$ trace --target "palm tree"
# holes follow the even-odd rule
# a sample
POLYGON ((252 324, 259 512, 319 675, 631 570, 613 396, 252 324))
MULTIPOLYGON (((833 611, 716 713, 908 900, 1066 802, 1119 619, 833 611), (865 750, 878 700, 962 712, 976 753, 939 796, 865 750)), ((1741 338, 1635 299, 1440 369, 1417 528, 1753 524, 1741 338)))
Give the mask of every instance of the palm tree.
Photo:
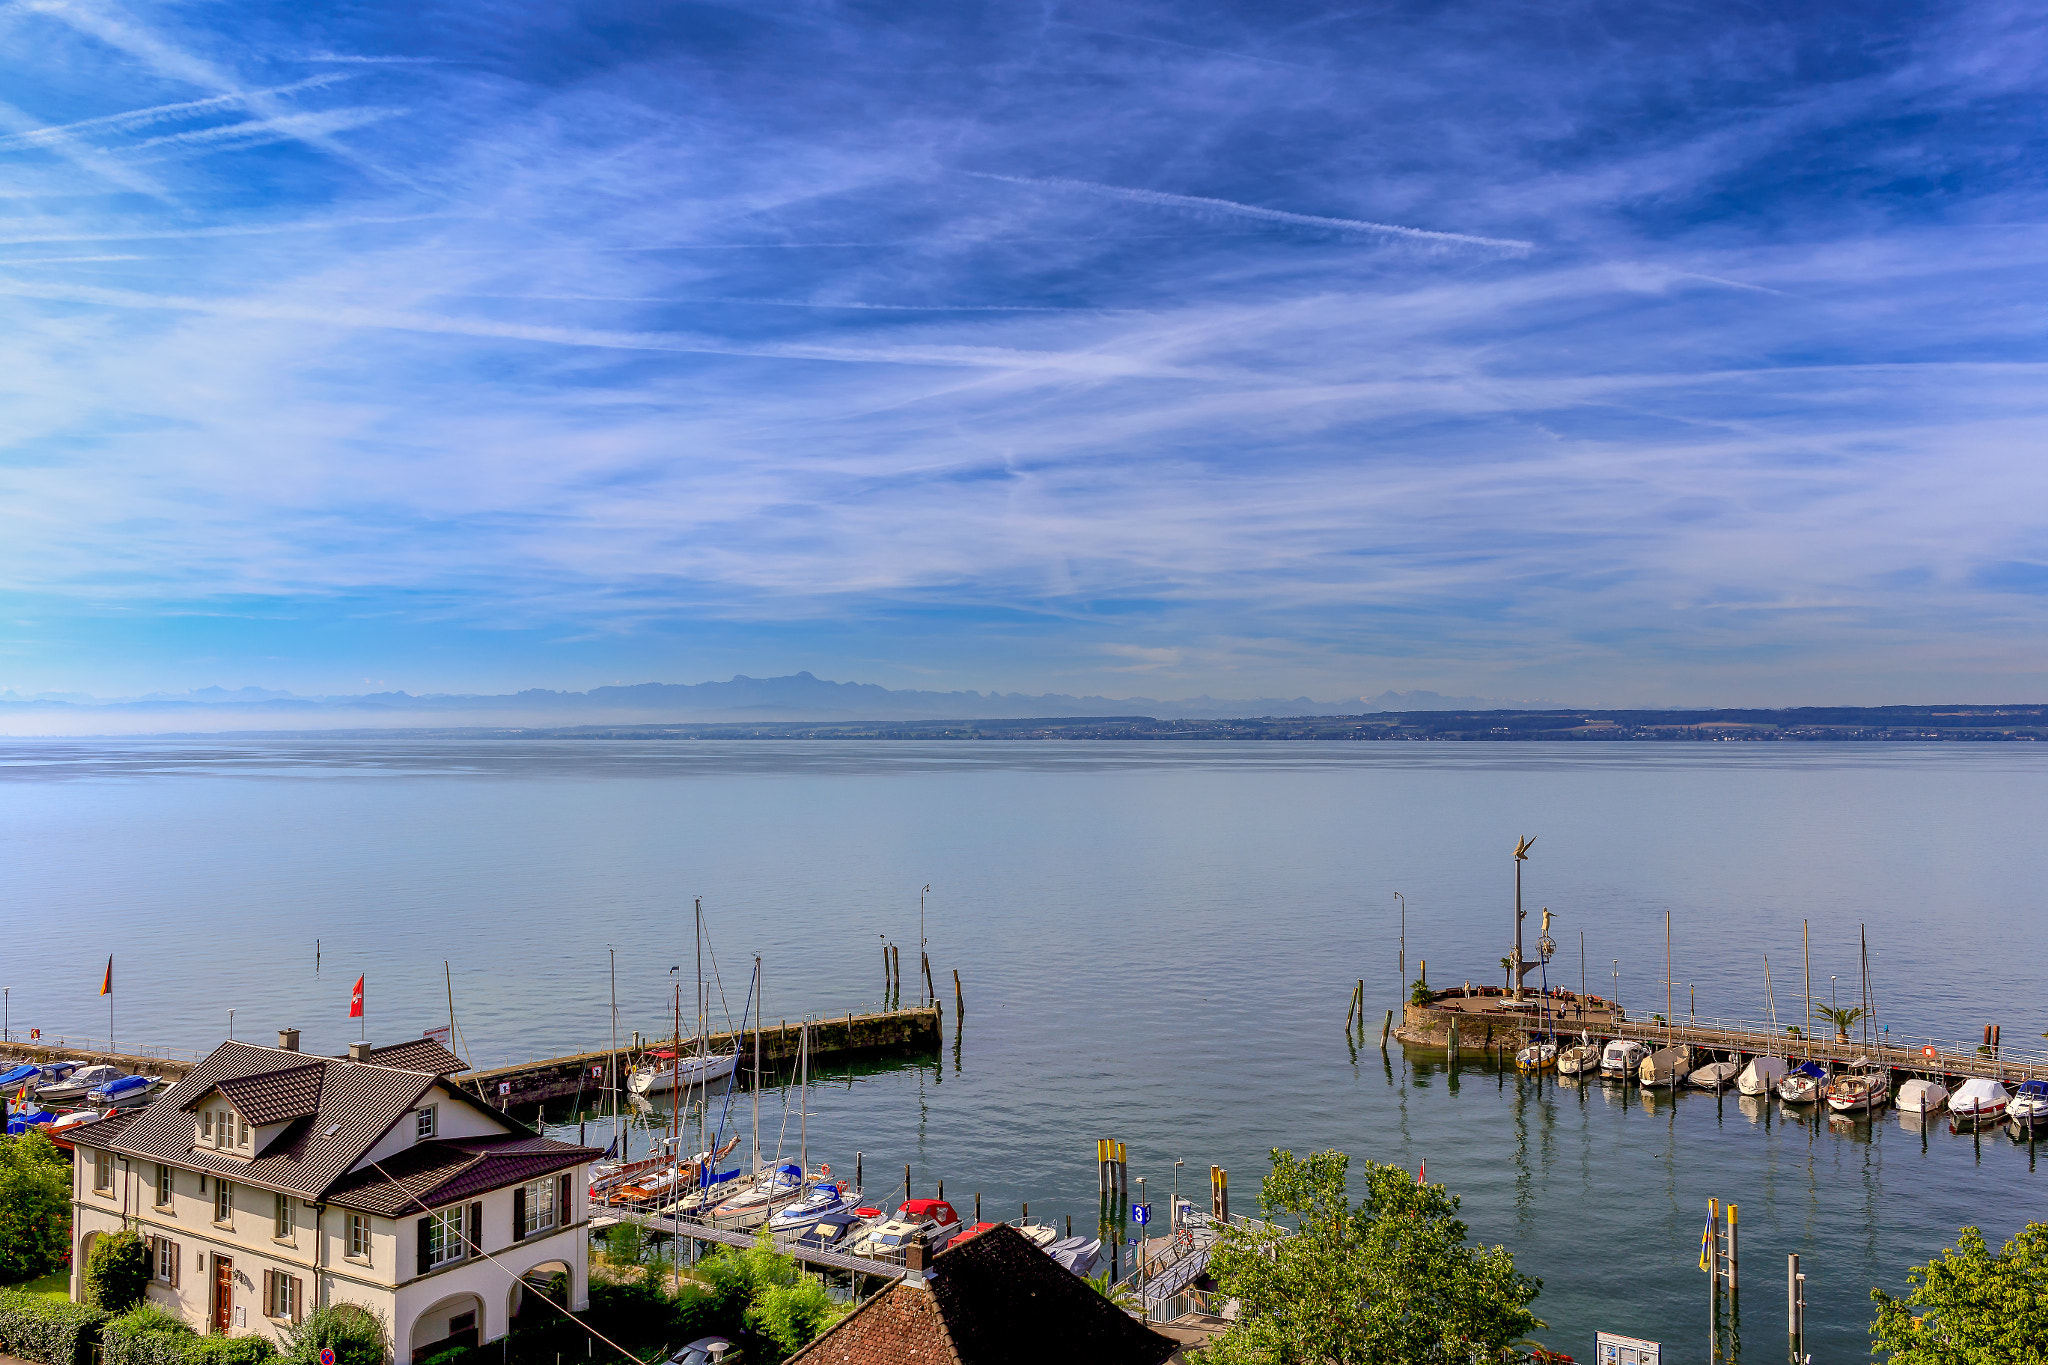
POLYGON ((1513 960, 1506 955, 1498 959, 1506 977, 1507 989, 1512 991, 1514 986, 1513 973, 1513 960))
POLYGON ((1816 1012, 1833 1024, 1837 1031, 1839 1042, 1847 1043, 1849 1030, 1869 1012, 1863 1006, 1837 1008, 1831 1007, 1816 1007, 1816 1012))

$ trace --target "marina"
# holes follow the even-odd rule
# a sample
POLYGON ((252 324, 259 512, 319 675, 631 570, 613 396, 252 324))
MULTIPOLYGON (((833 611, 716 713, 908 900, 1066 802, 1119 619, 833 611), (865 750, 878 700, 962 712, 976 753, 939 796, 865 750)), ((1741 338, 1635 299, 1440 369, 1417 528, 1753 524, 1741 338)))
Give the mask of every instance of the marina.
MULTIPOLYGON (((445 958, 478 1071, 610 1053, 605 944, 641 945, 620 960, 621 1053, 673 1034, 673 963, 691 969, 688 886, 703 889, 721 961, 760 951, 773 968, 764 1051, 787 1013, 792 1059, 801 1025, 900 1014, 928 1040, 914 1050, 829 1061, 819 1034, 807 1113, 809 1157, 846 1173, 864 1151, 867 1183, 947 1196, 1093 1236, 1100 1206, 1092 1135, 1118 1132, 1161 1213, 1180 1158, 1183 1195, 1211 1161, 1231 1170, 1235 1211, 1252 1215, 1272 1146, 1397 1164, 1457 1193, 1474 1240, 1506 1246, 1543 1285, 1545 1340, 1584 1358, 1595 1328, 1647 1337, 1700 1318, 1699 1211, 1709 1195, 1741 1202, 1745 1269, 1796 1251, 1809 1275, 1808 1333, 1816 1360, 1864 1355, 1871 1286, 1891 1288, 1973 1222, 2000 1241, 2036 1201, 2028 1145, 1899 1112, 1815 1124, 1814 1105, 1518 1072, 1463 1039, 1455 1068, 1444 1048, 1394 1039, 1420 955, 1435 986, 1501 979, 1510 828, 1565 788, 1572 799, 1545 819, 1524 895, 1555 910, 1563 957, 1587 928, 1595 994, 1623 998, 1628 1032, 1661 1046, 1666 909, 1676 909, 1678 1025, 1696 981, 1700 1024, 1760 1028, 1761 953, 1798 965, 1802 918, 1813 920, 1815 994, 1827 1001, 1830 971, 1853 996, 1858 921, 1867 921, 1891 1034, 1931 1035, 1965 1072, 1984 1022, 2003 1021, 2002 1062, 2020 1067, 2044 1019, 2003 937, 2040 921, 2025 855, 2045 762, 2018 747, 1578 746, 1308 746, 1288 751, 1020 745, 572 750, 455 743, 251 748, 244 777, 223 778, 207 755, 121 745, 21 769, 0 790, 9 821, 43 853, 0 869, 10 904, 70 926, 33 973, 12 977, 13 1032, 106 1040, 99 943, 143 934, 141 918, 243 936, 266 933, 280 884, 331 931, 320 977, 308 942, 276 971, 222 979, 199 934, 169 934, 119 980, 120 1053, 211 1047, 235 1006, 238 1038, 280 1020, 305 1025, 309 1049, 332 1055, 358 1036, 347 988, 368 970, 371 1038, 389 1041, 446 1022, 445 958), (917 1004, 917 887, 940 890, 927 928, 945 1018, 881 1005, 880 931, 901 946, 904 1005, 917 1004), (125 862, 65 855, 72 829, 134 829, 125 862), (1618 1297, 1585 1245, 1634 1247, 1630 1293, 1618 1297), (352 846, 388 847, 387 889, 365 900, 352 846), (1931 939, 1917 908, 1961 895, 1974 909, 1931 939), (1365 977, 1365 1025, 1347 1045, 1337 1001, 1365 977), (1392 890, 1407 892, 1406 974, 1396 976, 1402 925, 1392 890), (1687 811, 1694 840, 1672 840, 1673 803, 1687 811), (964 1021, 948 998, 956 965, 968 996, 964 1021), (133 776, 93 778, 132 751, 133 776)), ((606 1097, 570 1091, 511 1112, 562 1141, 608 1143, 606 1097)), ((622 1117, 636 1158, 670 1129, 665 1096, 622 1117)), ((788 1066, 763 1091, 763 1159, 774 1159, 788 1066)), ((1745 1330, 1779 1325, 1750 1281, 1745 1330)), ((792 1098, 784 1156, 794 1160, 800 1119, 792 1098)))

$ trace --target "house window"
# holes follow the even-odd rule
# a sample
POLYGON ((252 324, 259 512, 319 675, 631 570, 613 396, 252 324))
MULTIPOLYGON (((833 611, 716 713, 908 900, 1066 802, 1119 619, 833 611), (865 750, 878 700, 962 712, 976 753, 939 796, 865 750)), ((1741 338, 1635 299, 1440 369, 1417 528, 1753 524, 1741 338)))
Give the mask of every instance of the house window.
POLYGON ((167 1209, 173 1205, 173 1167, 159 1163, 156 1169, 156 1208, 167 1209))
POLYGON ((369 1260, 371 1247, 368 1215, 350 1212, 346 1218, 346 1254, 349 1258, 366 1262, 369 1260))
POLYGON ((274 1238, 281 1240, 289 1240, 293 1238, 294 1230, 292 1199, 288 1194, 277 1193, 275 1199, 274 1238))
POLYGON ((557 1182, 552 1177, 527 1183, 520 1191, 520 1203, 523 1210, 523 1233, 528 1235, 554 1228, 558 1222, 558 1212, 556 1204, 557 1182))
POLYGON ((154 1238, 154 1279, 175 1287, 179 1281, 180 1248, 178 1244, 163 1238, 154 1238))
POLYGON ((428 1105, 415 1112, 416 1128, 416 1139, 421 1141, 435 1138, 437 1131, 437 1106, 428 1105))
POLYGON ((424 1221, 427 1226, 425 1245, 427 1252, 426 1265, 430 1268, 462 1259, 466 1251, 463 1236, 463 1208, 457 1207, 430 1214, 424 1221))
POLYGON ((200 1133, 201 1141, 208 1145, 214 1145, 214 1111, 209 1109, 201 1111, 200 1118, 200 1133))
POLYGON ((113 1191, 113 1158, 111 1153, 102 1151, 94 1151, 92 1188, 95 1193, 111 1195, 113 1191))
POLYGON ((270 1318, 297 1320, 299 1313, 300 1282, 297 1278, 278 1272, 269 1272, 266 1276, 268 1287, 266 1313, 270 1318))
POLYGON ((230 1224, 232 1211, 231 1198, 232 1186, 230 1182, 217 1179, 214 1183, 214 1221, 218 1224, 230 1224))

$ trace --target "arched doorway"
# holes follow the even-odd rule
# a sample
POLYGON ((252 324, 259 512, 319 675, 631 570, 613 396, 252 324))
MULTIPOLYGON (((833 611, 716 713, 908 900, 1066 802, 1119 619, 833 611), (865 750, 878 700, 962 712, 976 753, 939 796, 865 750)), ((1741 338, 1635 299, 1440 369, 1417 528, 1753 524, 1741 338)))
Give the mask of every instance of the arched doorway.
POLYGON ((531 1267, 515 1280, 508 1293, 508 1319, 513 1330, 540 1325, 561 1317, 560 1311, 572 1307, 573 1273, 567 1262, 553 1261, 531 1267))
POLYGON ((418 1361, 442 1351, 463 1347, 473 1347, 480 1342, 485 1325, 483 1303, 476 1294, 466 1293, 452 1296, 433 1305, 415 1318, 409 1334, 411 1360, 418 1361))

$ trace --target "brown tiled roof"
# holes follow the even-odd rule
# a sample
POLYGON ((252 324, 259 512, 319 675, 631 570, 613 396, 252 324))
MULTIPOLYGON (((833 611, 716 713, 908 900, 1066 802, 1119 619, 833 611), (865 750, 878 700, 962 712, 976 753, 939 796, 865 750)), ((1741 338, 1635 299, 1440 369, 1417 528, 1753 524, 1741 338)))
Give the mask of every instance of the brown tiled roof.
MULTIPOLYGON (((96 1124, 76 1129, 91 1145, 218 1174, 235 1181, 321 1199, 438 1081, 434 1073, 304 1054, 232 1041, 217 1046, 184 1080, 138 1111, 110 1141, 95 1140, 96 1124), (213 1089, 240 1094, 265 1113, 278 1114, 291 1107, 309 1108, 293 1098, 309 1092, 317 1079, 317 1096, 309 1111, 294 1117, 260 1154, 247 1161, 194 1146, 194 1122, 186 1107, 213 1089)), ((532 1136, 523 1126, 457 1091, 457 1099, 491 1115, 517 1137, 532 1136)))
POLYGON ((139 1114, 139 1110, 129 1109, 115 1111, 65 1130, 65 1137, 68 1141, 84 1135, 90 1145, 98 1146, 107 1144, 126 1127, 139 1114))
POLYGON ((466 1063, 439 1043, 431 1039, 423 1038, 372 1049, 364 1059, 372 1064, 405 1070, 427 1072, 438 1075, 447 1075, 468 1070, 466 1063))
POLYGON ((1037 1365, 1049 1359, 1086 1361, 1099 1365, 1162 1365, 1178 1348, 1178 1343, 1145 1327, 1062 1267, 1007 1224, 948 1248, 933 1259, 927 1285, 894 1284, 792 1358, 790 1365, 900 1365, 904 1362, 962 1365, 1037 1365))
POLYGON ((460 1202, 481 1193, 541 1178, 602 1156, 600 1151, 544 1138, 508 1135, 501 1137, 448 1139, 420 1144, 345 1177, 329 1190, 329 1202, 389 1217, 460 1202))
MULTIPOLYGON (((322 1091, 325 1067, 321 1061, 312 1061, 289 1069, 221 1080, 214 1088, 254 1127, 317 1114, 322 1091)), ((199 1104, 211 1090, 194 1096, 181 1107, 189 1111, 199 1104)))

